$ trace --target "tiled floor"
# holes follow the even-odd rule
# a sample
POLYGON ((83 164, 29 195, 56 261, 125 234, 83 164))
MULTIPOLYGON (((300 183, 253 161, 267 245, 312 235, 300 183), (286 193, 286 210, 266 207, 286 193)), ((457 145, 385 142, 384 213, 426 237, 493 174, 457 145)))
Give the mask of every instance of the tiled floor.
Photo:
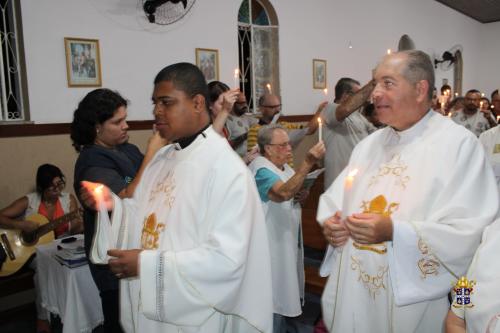
MULTIPOLYGON (((305 304, 302 315, 296 318, 292 319, 287 331, 290 333, 313 333, 314 324, 320 313, 320 304, 318 296, 311 294, 306 294, 305 304)), ((21 314, 9 322, 0 325, 0 333, 31 333, 35 332, 35 323, 34 309, 21 314)), ((62 326, 55 320, 55 322, 52 333, 58 333, 62 332, 62 326)), ((101 327, 97 327, 93 333, 104 333, 101 327)))

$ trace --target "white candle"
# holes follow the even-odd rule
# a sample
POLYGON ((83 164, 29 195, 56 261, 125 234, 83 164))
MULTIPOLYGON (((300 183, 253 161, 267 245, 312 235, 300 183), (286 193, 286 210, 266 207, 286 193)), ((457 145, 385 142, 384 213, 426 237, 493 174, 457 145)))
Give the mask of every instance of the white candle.
POLYGON ((328 89, 326 88, 324 89, 323 90, 323 91, 325 95, 325 97, 328 97, 328 89))
POLYGON ((239 82, 240 84, 239 76, 240 72, 239 68, 236 68, 234 71, 234 87, 239 89, 239 82))
POLYGON ((354 179, 358 172, 358 168, 353 168, 348 174, 345 180, 344 185, 344 193, 342 209, 342 216, 344 220, 347 216, 347 211, 348 205, 350 198, 350 194, 352 186, 354 179))
POLYGON ((94 191, 96 195, 97 207, 100 214, 108 216, 108 212, 105 206, 104 201, 103 194, 103 190, 104 186, 101 184, 94 189, 94 191))
POLYGON ((320 117, 318 116, 317 120, 318 122, 318 127, 319 141, 322 141, 322 121, 320 117))
POLYGON ((269 94, 272 94, 272 90, 271 85, 270 83, 267 83, 266 86, 267 89, 269 94))

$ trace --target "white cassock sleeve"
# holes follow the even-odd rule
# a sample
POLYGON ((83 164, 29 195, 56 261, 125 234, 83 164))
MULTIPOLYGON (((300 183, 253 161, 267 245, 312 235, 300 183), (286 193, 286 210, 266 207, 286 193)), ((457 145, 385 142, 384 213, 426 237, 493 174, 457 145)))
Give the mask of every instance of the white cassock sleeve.
POLYGON ((107 254, 107 251, 111 249, 125 249, 127 242, 129 216, 125 213, 124 202, 117 196, 113 193, 111 193, 114 204, 114 209, 111 215, 111 222, 108 214, 101 209, 97 212, 95 230, 90 251, 90 260, 95 264, 107 264, 110 258, 107 254))
MULTIPOLYGON (((260 309, 269 307, 269 316, 272 315, 271 302, 251 294, 262 294, 262 289, 271 296, 269 254, 263 213, 253 179, 248 170, 243 169, 239 172, 225 172, 219 169, 210 183, 215 185, 202 195, 194 195, 184 198, 183 207, 197 207, 196 199, 204 198, 209 201, 206 219, 202 221, 203 228, 208 227, 207 235, 199 235, 199 245, 187 250, 175 251, 145 250, 140 253, 140 284, 142 308, 144 314, 147 318, 177 325, 198 326, 204 323, 216 310, 226 314, 237 314, 254 323, 262 322, 264 318, 252 318, 252 313, 246 312, 241 308, 254 309, 254 313, 262 313, 260 309)), ((271 317, 263 321, 272 322, 271 317)))
POLYGON ((493 221, 497 214, 499 202, 498 192, 491 168, 487 163, 483 151, 473 137, 465 140, 454 157, 452 153, 449 157, 454 162, 449 170, 449 178, 435 180, 436 190, 428 193, 435 193, 435 197, 428 199, 425 204, 431 207, 427 211, 425 220, 393 221, 394 228, 392 246, 388 247, 390 277, 396 304, 400 306, 443 297, 449 292, 454 282, 465 273, 479 244, 484 227, 493 221), (422 274, 425 270, 433 267, 438 271, 431 274, 422 274))
MULTIPOLYGON (((342 209, 342 204, 344 192, 344 181, 347 175, 347 168, 345 168, 339 175, 325 193, 320 196, 316 219, 321 226, 329 218, 342 209)), ((324 257, 319 272, 319 276, 326 277, 330 275, 333 262, 333 254, 335 250, 334 246, 328 245, 327 251, 324 257)))

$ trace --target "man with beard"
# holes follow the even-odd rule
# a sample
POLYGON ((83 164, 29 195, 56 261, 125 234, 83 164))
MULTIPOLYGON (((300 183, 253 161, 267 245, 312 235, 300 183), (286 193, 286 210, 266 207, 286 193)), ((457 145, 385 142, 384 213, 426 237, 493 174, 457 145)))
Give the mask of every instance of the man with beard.
POLYGON ((258 123, 258 119, 254 117, 245 114, 249 111, 245 93, 240 92, 231 112, 226 121, 226 126, 229 132, 229 140, 234 150, 243 158, 247 152, 247 138, 248 132, 251 126, 258 123))
POLYGON ((464 104, 464 108, 453 113, 451 119, 459 124, 463 126, 474 133, 478 137, 483 132, 491 127, 496 125, 495 120, 491 116, 491 111, 487 110, 479 110, 481 95, 478 90, 472 89, 467 92, 465 96, 464 104))

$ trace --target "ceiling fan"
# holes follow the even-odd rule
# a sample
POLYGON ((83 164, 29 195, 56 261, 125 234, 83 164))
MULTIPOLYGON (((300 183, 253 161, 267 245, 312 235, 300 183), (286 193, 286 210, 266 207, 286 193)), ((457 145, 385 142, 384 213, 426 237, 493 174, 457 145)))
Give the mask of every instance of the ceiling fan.
POLYGON ((446 51, 442 54, 441 59, 434 58, 434 65, 437 70, 438 67, 443 70, 447 70, 451 68, 454 63, 456 62, 458 53, 462 53, 462 48, 460 45, 456 45, 451 48, 451 49, 446 51))
POLYGON ((194 4, 196 0, 143 0, 143 9, 147 17, 149 22, 153 24, 164 25, 168 25, 176 22, 183 18, 187 14, 194 4))

